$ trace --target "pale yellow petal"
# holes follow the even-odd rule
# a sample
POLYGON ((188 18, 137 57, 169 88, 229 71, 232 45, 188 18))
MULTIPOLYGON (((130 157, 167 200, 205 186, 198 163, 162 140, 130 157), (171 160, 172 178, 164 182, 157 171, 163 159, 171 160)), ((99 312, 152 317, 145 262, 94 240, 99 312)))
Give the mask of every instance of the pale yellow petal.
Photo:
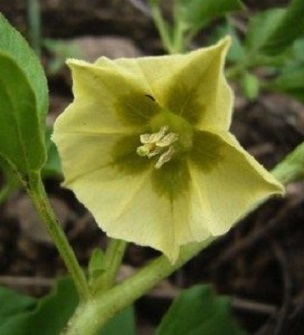
POLYGON ((139 176, 119 174, 114 168, 104 168, 83 176, 73 181, 69 186, 75 193, 78 199, 92 212, 97 223, 110 237, 121 239, 144 246, 149 246, 163 252, 172 262, 177 259, 180 247, 178 239, 186 240, 188 235, 182 236, 181 231, 175 228, 181 227, 184 232, 188 230, 186 222, 188 213, 186 211, 181 218, 182 206, 179 211, 173 214, 172 207, 168 198, 159 196, 153 189, 151 182, 149 170, 139 176), (178 227, 174 226, 175 220, 179 220, 178 227))
POLYGON ((196 219, 197 224, 202 224, 213 235, 218 235, 223 234, 229 230, 233 224, 249 211, 255 207, 258 203, 272 195, 283 193, 283 187, 257 162, 247 153, 245 152, 235 140, 232 140, 230 135, 226 134, 221 137, 229 143, 222 144, 221 153, 221 161, 208 171, 203 171, 199 166, 193 163, 189 165, 190 174, 192 179, 191 200, 191 211, 196 219), (200 222, 199 217, 202 218, 200 222))
POLYGON ((145 80, 149 85, 151 94, 162 107, 166 107, 185 117, 186 118, 198 120, 196 126, 201 129, 228 129, 230 124, 233 101, 233 95, 227 83, 223 73, 224 59, 231 40, 227 38, 222 40, 216 45, 206 48, 202 48, 184 55, 176 55, 157 57, 144 57, 132 60, 126 59, 119 59, 115 61, 120 68, 135 74, 144 81, 145 80))
POLYGON ((65 178, 65 185, 67 185, 75 179, 80 178, 85 175, 109 165, 112 161, 112 151, 113 147, 121 137, 120 135, 110 135, 87 133, 89 134, 73 132, 70 133, 66 130, 62 132, 56 128, 52 138, 58 149, 63 171, 65 178))
POLYGON ((146 95, 150 93, 145 81, 142 81, 130 73, 120 69, 113 61, 107 60, 107 66, 101 67, 81 61, 73 60, 69 60, 68 64, 72 70, 74 101, 65 112, 65 118, 71 118, 67 121, 73 123, 79 132, 82 128, 86 132, 90 131, 94 132, 113 133, 125 133, 137 127, 143 123, 141 119, 133 124, 132 121, 136 120, 136 116, 146 117, 145 113, 155 105, 146 95), (128 122, 128 118, 131 114, 131 122, 128 122))

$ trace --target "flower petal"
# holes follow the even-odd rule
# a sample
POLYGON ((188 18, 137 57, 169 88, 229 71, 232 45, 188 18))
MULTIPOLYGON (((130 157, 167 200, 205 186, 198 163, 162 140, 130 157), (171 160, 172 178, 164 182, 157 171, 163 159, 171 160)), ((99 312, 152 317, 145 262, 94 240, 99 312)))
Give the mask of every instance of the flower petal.
POLYGON ((110 165, 113 159, 113 146, 121 140, 121 135, 113 134, 111 135, 70 132, 66 131, 61 132, 60 128, 55 125, 55 131, 52 137, 52 139, 55 143, 58 149, 60 157, 65 158, 61 160, 63 172, 65 177, 64 185, 68 186, 74 179, 80 178, 84 175, 89 174, 94 171, 101 169, 102 167, 110 165))
POLYGON ((212 169, 205 169, 206 164, 200 166, 200 162, 193 160, 189 166, 189 170, 192 182, 192 190, 189 192, 192 194, 191 203, 192 208, 191 212, 195 214, 196 222, 199 222, 198 216, 206 218, 200 222, 212 235, 218 235, 223 234, 230 229, 232 225, 259 202, 274 194, 283 194, 283 186, 278 182, 257 162, 245 151, 231 135, 223 133, 218 137, 218 141, 221 141, 220 156, 220 161, 214 165, 212 169))
POLYGON ((157 57, 144 57, 133 60, 131 63, 129 59, 119 59, 115 61, 120 68, 131 71, 148 83, 153 96, 162 107, 168 107, 170 111, 182 116, 192 124, 202 129, 222 129, 227 130, 230 124, 233 100, 233 95, 226 81, 223 73, 224 59, 230 44, 230 38, 225 38, 215 45, 207 48, 203 48, 184 55, 177 55, 157 57))
POLYGON ((71 68, 73 77, 73 91, 75 100, 68 112, 73 114, 75 121, 79 123, 78 127, 83 127, 92 131, 107 132, 125 132, 138 126, 142 126, 147 123, 151 117, 158 113, 160 108, 157 103, 149 98, 150 89, 146 82, 126 71, 122 71, 112 60, 105 59, 102 66, 93 65, 83 61, 69 60, 68 63, 71 68), (73 111, 74 107, 78 111, 73 111))
POLYGON ((69 186, 75 193, 77 197, 93 214, 98 225, 111 237, 133 242, 139 245, 152 247, 163 252, 173 261, 177 258, 179 251, 179 246, 176 241, 175 232, 173 224, 173 216, 170 201, 167 197, 161 197, 154 192, 150 177, 150 170, 137 176, 122 174, 111 167, 107 167, 83 176, 74 180, 69 186))

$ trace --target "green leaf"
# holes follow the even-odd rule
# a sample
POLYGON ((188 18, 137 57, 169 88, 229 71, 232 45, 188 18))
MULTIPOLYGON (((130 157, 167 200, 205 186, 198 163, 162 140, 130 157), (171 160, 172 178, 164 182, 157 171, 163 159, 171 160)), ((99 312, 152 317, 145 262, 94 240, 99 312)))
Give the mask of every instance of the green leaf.
POLYGON ((48 108, 48 91, 46 78, 40 63, 33 50, 29 46, 28 44, 18 31, 13 28, 0 12, 0 54, 6 54, 13 59, 19 67, 23 71, 25 76, 28 80, 34 94, 37 105, 37 109, 42 125, 44 125, 45 116, 48 108))
POLYGON ((224 37, 228 35, 232 38, 232 42, 231 46, 228 51, 227 57, 227 61, 233 62, 234 63, 243 61, 245 56, 245 51, 243 46, 233 25, 227 20, 225 23, 214 30, 210 39, 210 44, 214 44, 219 40, 224 37))
POLYGON ((272 34, 268 37, 267 42, 263 47, 262 51, 267 54, 274 55, 284 51, 288 47, 299 37, 303 36, 304 32, 304 21, 303 17, 304 13, 304 0, 291 0, 291 1, 285 12, 272 34))
MULTIPOLYGON (((76 291, 70 278, 65 278, 58 281, 51 293, 39 300, 28 297, 17 293, 11 290, 5 289, 0 290, 1 305, 0 312, 0 334, 11 335, 35 335, 39 334, 48 335, 59 335, 73 313, 78 303, 78 299, 76 291)), ((128 307, 108 322, 103 330, 96 335, 135 335, 134 317, 133 308, 128 307)))
MULTIPOLYGON (((36 303, 36 299, 20 294, 13 290, 4 287, 0 287, 0 299, 1 303, 0 308, 0 329, 10 317, 15 316, 26 311, 30 311, 34 307, 36 303)), ((1 334, 5 334, 3 331, 1 334)))
MULTIPOLYGON (((13 335, 32 335, 36 334, 53 335, 59 334, 62 329, 66 324, 68 319, 72 314, 77 304, 77 295, 70 279, 63 279, 59 281, 57 285, 51 293, 45 297, 37 301, 33 309, 28 312, 28 308, 24 308, 23 312, 20 310, 13 315, 12 312, 5 322, 0 323, 0 334, 13 335)), ((8 299, 2 302, 3 306, 3 310, 7 309, 8 299)), ((27 297, 22 296, 22 299, 26 299, 27 297)))
POLYGON ((20 188, 21 188, 21 186, 20 182, 16 177, 13 171, 6 161, 2 159, 1 160, 1 155, 0 158, 0 173, 2 176, 3 181, 1 186, 0 189, 0 204, 7 200, 13 192, 20 188))
POLYGON ((187 334, 196 335, 245 335, 246 333, 238 327, 231 315, 230 308, 230 303, 227 297, 216 297, 210 286, 206 285, 199 285, 186 290, 176 299, 163 319, 156 333, 158 335, 183 335, 187 334))
POLYGON ((44 143, 44 135, 45 115, 47 111, 48 101, 48 93, 45 75, 39 61, 24 39, 9 23, 0 13, 0 156, 20 178, 24 182, 27 180, 30 174, 39 172, 46 159, 46 155, 44 143))
POLYGON ((182 21, 185 23, 189 30, 195 33, 210 22, 215 19, 223 16, 229 12, 243 9, 244 7, 240 0, 180 0, 175 1, 177 12, 177 19, 182 21))
POLYGON ((285 9, 271 9, 255 16, 251 19, 249 23, 248 30, 245 42, 246 49, 250 50, 250 53, 254 52, 258 52, 265 44, 269 38, 273 33, 281 20, 285 13, 285 9))
POLYGON ((14 171, 18 173, 22 179, 26 180, 28 175, 32 172, 40 170, 46 159, 46 154, 37 111, 36 98, 27 78, 16 62, 10 57, 0 52, 0 157, 8 163, 14 171))
POLYGON ((134 310, 132 306, 129 306, 118 314, 106 324, 104 328, 100 331, 100 335, 134 335, 136 334, 135 329, 135 325, 134 310))
POLYGON ((304 38, 296 40, 293 46, 293 55, 295 59, 302 62, 304 66, 304 38))
POLYGON ((302 66, 297 68, 293 68, 285 72, 280 75, 275 79, 267 84, 267 88, 271 90, 287 93, 300 101, 304 103, 304 67, 302 66))
POLYGON ((256 100, 256 99, 258 96, 260 89, 260 84, 259 80, 256 76, 251 74, 247 72, 245 72, 242 78, 241 84, 242 84, 243 91, 247 99, 251 101, 256 100))

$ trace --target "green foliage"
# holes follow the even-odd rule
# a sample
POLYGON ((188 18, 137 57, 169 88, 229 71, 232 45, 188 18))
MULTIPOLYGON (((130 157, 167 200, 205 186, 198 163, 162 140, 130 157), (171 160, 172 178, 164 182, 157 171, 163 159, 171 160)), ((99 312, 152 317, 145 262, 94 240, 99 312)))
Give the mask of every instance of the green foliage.
POLYGON ((0 155, 22 179, 26 180, 28 175, 35 171, 39 170, 45 162, 46 156, 38 115, 35 95, 25 74, 17 64, 13 58, 3 53, 0 56, 0 155))
POLYGON ((31 174, 39 171, 45 162, 46 156, 44 141, 44 125, 48 102, 46 79, 38 60, 33 52, 25 41, 21 36, 8 22, 0 13, 0 122, 0 157, 17 173, 21 180, 26 181, 31 174))
POLYGON ((243 9, 244 7, 240 0, 173 0, 173 25, 168 24, 164 19, 160 9, 160 1, 156 0, 149 0, 153 19, 161 38, 165 49, 170 53, 183 53, 189 46, 195 35, 204 27, 212 21, 216 19, 224 16, 229 12, 243 9))
POLYGON ((6 323, 9 323, 11 318, 14 318, 25 312, 31 311, 35 307, 36 299, 20 294, 10 289, 4 287, 0 287, 0 299, 1 303, 0 308, 0 334, 7 334, 2 330, 7 328, 6 323))
POLYGON ((0 327, 0 333, 8 335, 32 335, 37 334, 52 335, 59 334, 62 329, 75 308, 77 301, 76 293, 74 288, 69 280, 65 279, 58 282, 58 286, 47 296, 39 300, 21 295, 3 288, 1 288, 1 297, 4 293, 7 298, 2 300, 2 310, 0 310, 2 321, 0 327), (15 310, 11 307, 10 309, 14 311, 8 315, 4 313, 12 303, 16 306, 15 310))
POLYGON ((34 52, 17 30, 14 29, 0 12, 0 50, 1 54, 5 54, 14 60, 20 69, 24 72, 24 76, 27 78, 35 96, 38 114, 43 125, 48 107, 48 91, 46 79, 44 72, 40 63, 34 52))
MULTIPOLYGON (((0 312, 0 334, 11 335, 35 335, 39 334, 48 335, 59 335, 67 323, 70 316, 71 316, 77 305, 78 300, 76 291, 70 279, 66 278, 58 281, 51 293, 40 299, 36 299, 17 293, 12 290, 4 288, 0 288, 0 297, 1 301, 0 312)), ((132 306, 122 312, 112 319, 98 335, 114 335, 118 334, 125 335, 135 335, 134 322, 134 315, 132 306)))
POLYGON ((133 306, 130 306, 118 314, 112 319, 108 322, 102 330, 99 335, 135 335, 135 324, 134 311, 132 307, 133 306))
POLYGON ((221 17, 230 12, 243 9, 244 7, 241 1, 237 0, 216 0, 218 1, 210 0, 176 0, 175 4, 177 8, 178 16, 178 20, 182 21, 191 33, 195 33, 204 27, 209 23, 215 19, 221 17))
POLYGON ((212 290, 210 286, 206 285, 199 285, 201 286, 196 286, 182 292, 180 296, 176 299, 163 319, 157 331, 156 335, 183 335, 187 334, 196 335, 245 335, 246 333, 237 326, 231 315, 230 308, 230 303, 227 297, 217 297, 212 290))
POLYGON ((269 89, 274 91, 278 91, 289 94, 303 103, 304 103, 304 67, 297 68, 291 69, 283 73, 276 78, 265 86, 269 89))
POLYGON ((291 0, 291 1, 284 14, 281 18, 275 29, 267 41, 262 50, 265 53, 272 55, 282 52, 294 42, 294 40, 304 35, 304 21, 303 17, 304 13, 304 0, 291 0))
POLYGON ((229 34, 232 39, 232 43, 227 55, 227 61, 231 62, 232 63, 236 63, 243 62, 245 57, 245 49, 237 33, 236 29, 233 25, 229 20, 226 20, 226 22, 220 26, 215 29, 210 39, 211 44, 216 43, 219 39, 223 38, 229 34))
POLYGON ((260 83, 258 78, 252 74, 247 72, 245 72, 242 78, 242 80, 241 82, 243 91, 248 100, 253 101, 251 100, 255 100, 258 96, 260 88, 260 83))
POLYGON ((269 39, 275 30, 285 13, 285 9, 271 9, 256 15, 249 21, 248 31, 246 35, 245 44, 246 49, 251 53, 255 52, 255 53, 259 52, 269 39))
POLYGON ((288 58, 283 67, 277 69, 277 74, 275 78, 265 83, 265 88, 274 91, 282 92, 288 94, 302 102, 304 102, 304 39, 298 39, 294 44, 289 53, 288 58))
POLYGON ((75 58, 84 59, 85 57, 81 49, 77 43, 72 41, 73 42, 63 40, 45 39, 43 42, 44 47, 51 53, 53 57, 48 64, 47 69, 48 74, 56 74, 64 65, 67 58, 75 58))

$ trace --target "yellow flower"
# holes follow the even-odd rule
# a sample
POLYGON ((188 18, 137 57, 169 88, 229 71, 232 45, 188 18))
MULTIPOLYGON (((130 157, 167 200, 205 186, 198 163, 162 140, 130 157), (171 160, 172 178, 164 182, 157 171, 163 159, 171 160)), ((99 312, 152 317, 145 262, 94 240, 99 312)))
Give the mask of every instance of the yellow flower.
POLYGON ((173 262, 177 259, 181 246, 190 242, 198 241, 227 232, 236 221, 258 202, 273 194, 283 194, 283 187, 272 176, 243 149, 229 131, 233 101, 233 95, 224 77, 223 70, 224 59, 231 40, 227 37, 214 46, 181 55, 112 60, 102 57, 92 64, 77 60, 68 60, 73 76, 74 101, 56 121, 53 138, 59 149, 65 177, 65 186, 73 190, 78 198, 93 214, 98 225, 111 237, 125 240, 160 250, 173 262))

